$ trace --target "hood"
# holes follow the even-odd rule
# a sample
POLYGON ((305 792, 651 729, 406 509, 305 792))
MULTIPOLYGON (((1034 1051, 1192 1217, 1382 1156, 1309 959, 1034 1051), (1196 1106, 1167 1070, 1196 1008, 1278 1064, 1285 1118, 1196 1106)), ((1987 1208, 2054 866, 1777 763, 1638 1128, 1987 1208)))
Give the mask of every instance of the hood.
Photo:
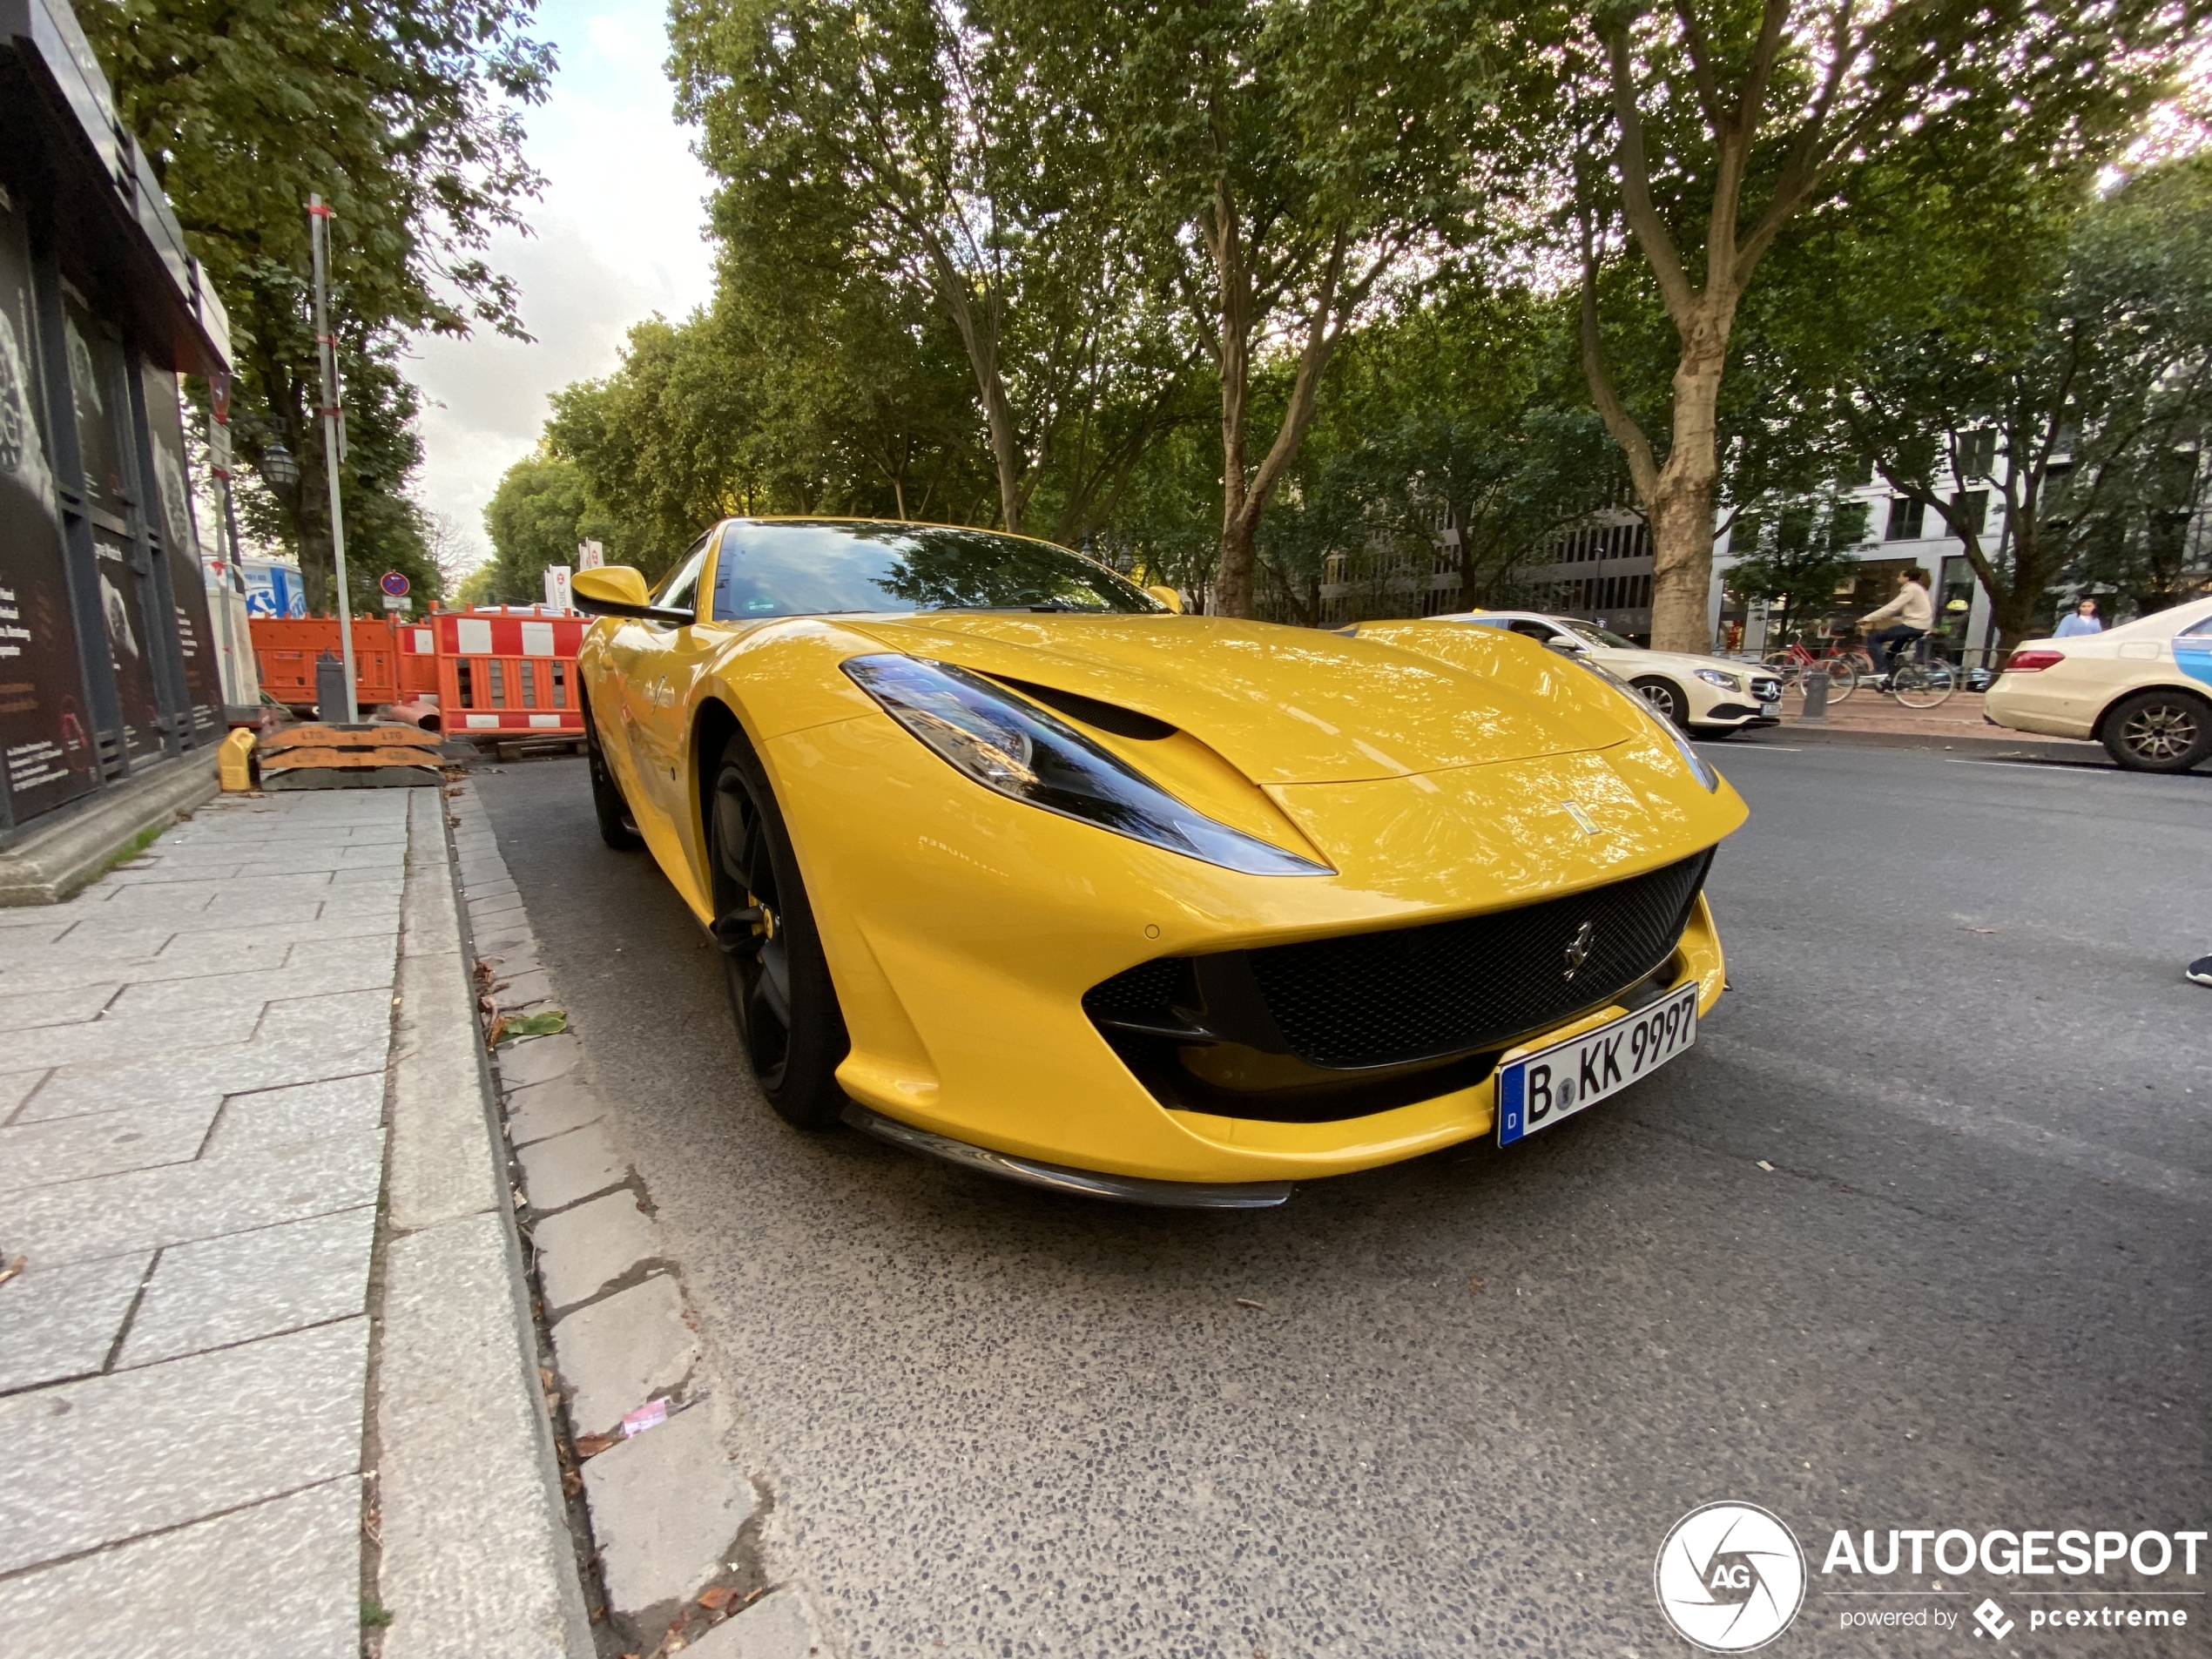
MULTIPOLYGON (((1098 700, 1163 721, 1203 741, 1257 785, 1366 781, 1584 751, 1621 742, 1634 728, 1572 684, 1529 643, 1502 637, 1503 651, 1471 653, 1474 660, 1444 662, 1363 637, 1208 616, 935 612, 892 619, 854 619, 849 626, 898 651, 1098 700)), ((1587 680, 1587 671, 1568 666, 1563 672, 1587 680)))

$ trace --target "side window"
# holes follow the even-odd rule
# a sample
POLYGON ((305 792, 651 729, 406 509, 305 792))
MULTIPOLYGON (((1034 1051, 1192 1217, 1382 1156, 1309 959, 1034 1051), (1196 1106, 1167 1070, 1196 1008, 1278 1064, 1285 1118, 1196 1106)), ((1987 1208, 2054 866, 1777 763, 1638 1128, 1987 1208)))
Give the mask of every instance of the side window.
POLYGON ((2209 617, 2181 631, 2175 637, 2195 639, 2200 638, 2212 639, 2212 617, 2209 617))
POLYGON ((1555 637, 1561 637, 1560 631, 1543 623, 1523 619, 1516 619, 1510 624, 1513 631, 1541 644, 1548 644, 1555 637))
POLYGON ((653 597, 653 604, 658 607, 682 610, 695 610, 698 582, 704 562, 709 538, 704 536, 686 555, 653 597))

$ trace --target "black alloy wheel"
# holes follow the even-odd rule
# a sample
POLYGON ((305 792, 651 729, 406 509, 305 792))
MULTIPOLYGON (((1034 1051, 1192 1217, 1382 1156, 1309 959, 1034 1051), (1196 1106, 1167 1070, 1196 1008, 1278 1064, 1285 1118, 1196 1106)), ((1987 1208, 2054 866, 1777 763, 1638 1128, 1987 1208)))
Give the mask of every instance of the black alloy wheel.
POLYGON ((833 1076, 849 1049, 849 1042, 796 859, 772 792, 749 741, 740 733, 732 735, 720 760, 711 800, 711 842, 716 919, 712 931, 721 952, 733 1016, 764 1096, 778 1114, 799 1129, 824 1130, 838 1122, 846 1101, 833 1076))
POLYGON ((1653 711, 1678 728, 1687 728, 1687 703, 1683 692, 1672 681, 1655 676, 1648 676, 1632 679, 1631 685, 1653 711))
POLYGON ((2185 772, 2212 756, 2212 707, 2189 693, 2154 687, 2122 699, 2106 716, 2101 731, 2103 743, 2119 766, 2128 770, 2169 773, 2185 772))
POLYGON ((595 813, 602 839, 609 847, 624 851, 635 850, 643 843, 633 817, 605 759, 594 719, 587 705, 583 709, 587 765, 595 813))

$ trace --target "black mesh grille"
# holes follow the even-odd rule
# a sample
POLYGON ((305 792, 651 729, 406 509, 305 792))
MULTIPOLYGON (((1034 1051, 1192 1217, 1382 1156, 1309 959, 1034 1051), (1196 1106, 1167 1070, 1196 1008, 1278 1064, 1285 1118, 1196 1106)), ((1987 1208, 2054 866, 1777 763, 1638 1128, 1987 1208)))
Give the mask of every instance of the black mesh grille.
POLYGON ((1139 1015, 1162 1009, 1181 995, 1185 968, 1180 959, 1161 958, 1142 963, 1093 987, 1083 998, 1084 1008, 1095 1016, 1139 1015))
POLYGON ((1581 894, 1466 920, 1252 950, 1248 958, 1269 1010, 1294 1051, 1312 1064, 1336 1069, 1375 1066, 1496 1046, 1602 1003, 1654 972, 1673 951, 1710 860, 1707 852, 1662 869, 1581 894), (1571 979, 1567 974, 1568 952, 1586 922, 1591 926, 1587 958, 1571 979))

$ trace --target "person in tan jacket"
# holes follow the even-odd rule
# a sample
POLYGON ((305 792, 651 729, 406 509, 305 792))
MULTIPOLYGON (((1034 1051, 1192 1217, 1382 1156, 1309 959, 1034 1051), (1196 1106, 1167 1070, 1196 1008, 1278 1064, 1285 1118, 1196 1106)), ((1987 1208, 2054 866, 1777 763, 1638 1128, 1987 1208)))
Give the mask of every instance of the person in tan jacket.
POLYGON ((1897 594, 1889 603, 1862 618, 1860 625, 1866 631, 1868 650, 1879 671, 1886 673, 1895 669, 1897 654, 1907 645, 1925 637, 1932 627, 1934 614, 1932 600, 1928 590, 1929 572, 1916 567, 1898 572, 1897 594))

